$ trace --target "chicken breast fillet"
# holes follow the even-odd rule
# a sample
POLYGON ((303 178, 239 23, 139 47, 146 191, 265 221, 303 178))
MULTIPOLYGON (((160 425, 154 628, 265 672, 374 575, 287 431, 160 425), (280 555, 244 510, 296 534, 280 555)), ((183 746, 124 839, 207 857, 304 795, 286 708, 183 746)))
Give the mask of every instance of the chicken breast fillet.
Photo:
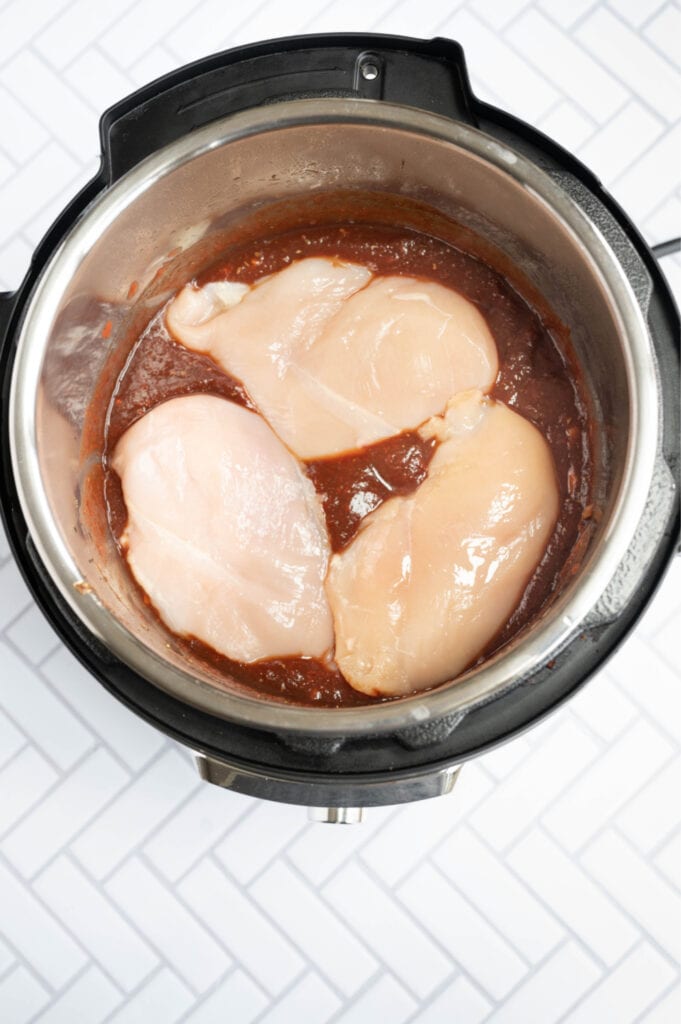
POLYGON ((423 430, 441 440, 425 480, 411 496, 392 498, 365 519, 358 535, 346 550, 332 557, 326 588, 334 618, 336 638, 336 662, 352 687, 370 695, 393 696, 432 686, 457 675, 477 657, 507 621, 542 556, 558 515, 558 490, 550 449, 541 434, 526 419, 475 391, 460 395, 450 403, 445 416, 430 421, 423 430))
POLYGON ((196 395, 177 398, 160 405, 130 427, 117 444, 112 464, 121 479, 128 520, 123 539, 131 571, 173 633, 195 637, 231 658, 246 662, 286 655, 322 656, 333 645, 332 619, 323 586, 330 552, 323 516, 314 488, 297 462, 260 416, 219 397, 196 395))
POLYGON ((300 458, 313 459, 359 448, 407 429, 412 429, 443 410, 450 396, 469 388, 491 389, 499 369, 495 343, 483 317, 469 300, 439 284, 402 276, 373 277, 366 267, 325 258, 303 259, 251 286, 219 281, 199 289, 187 285, 167 309, 167 324, 174 337, 187 347, 211 355, 226 371, 243 382, 254 402, 280 438, 300 458))

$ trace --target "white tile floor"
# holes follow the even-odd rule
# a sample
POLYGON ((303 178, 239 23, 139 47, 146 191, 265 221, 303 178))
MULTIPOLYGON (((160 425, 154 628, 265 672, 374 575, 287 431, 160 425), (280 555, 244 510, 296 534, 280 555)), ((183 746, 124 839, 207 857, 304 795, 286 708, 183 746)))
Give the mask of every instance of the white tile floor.
MULTIPOLYGON (((199 784, 186 754, 118 706, 63 649, 37 612, 0 536, 0 1021, 4 1024, 173 1024, 324 1024, 440 1024, 489 1022, 536 1024, 669 1024, 679 1021, 681 702, 678 637, 681 605, 681 562, 675 564, 635 635, 579 697, 535 731, 466 768, 451 798, 372 812, 362 827, 334 830, 308 824, 299 809, 259 803, 199 784)), ((457 37, 465 46, 477 93, 531 121, 577 153, 600 175, 652 243, 678 233, 681 225, 679 87, 681 9, 659 0, 533 0, 429 0, 375 3, 304 0, 248 6, 174 0, 0 0, 0 288, 17 286, 40 234, 97 164, 97 117, 107 104, 174 66, 226 46, 283 34, 346 29, 457 37)), ((681 293, 681 260, 664 262, 677 296, 681 293)))

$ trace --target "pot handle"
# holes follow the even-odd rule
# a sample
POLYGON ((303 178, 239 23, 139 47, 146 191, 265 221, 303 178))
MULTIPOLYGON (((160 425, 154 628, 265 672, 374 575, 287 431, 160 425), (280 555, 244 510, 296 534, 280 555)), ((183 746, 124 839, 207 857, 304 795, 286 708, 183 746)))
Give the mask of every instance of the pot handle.
POLYGON ((324 34, 280 39, 229 50, 186 66, 150 84, 107 110, 99 123, 105 177, 112 183, 150 154, 214 120, 251 107, 298 98, 339 97, 371 99, 416 107, 475 125, 475 100, 470 87, 463 50, 457 42, 442 38, 423 40, 376 34, 324 34))

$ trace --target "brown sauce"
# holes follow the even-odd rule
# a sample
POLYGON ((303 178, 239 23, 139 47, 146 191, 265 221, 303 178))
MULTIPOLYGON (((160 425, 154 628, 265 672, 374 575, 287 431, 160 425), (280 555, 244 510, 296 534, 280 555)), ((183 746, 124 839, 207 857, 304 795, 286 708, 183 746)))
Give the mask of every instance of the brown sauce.
POLYGON ((427 475, 428 466, 436 447, 435 439, 423 440, 415 430, 406 432, 368 446, 361 451, 307 462, 307 472, 322 500, 332 551, 342 551, 355 536, 364 517, 392 496, 409 494, 417 488, 427 475))
MULTIPOLYGON (((545 309, 541 316, 495 268, 441 240, 406 228, 396 229, 381 225, 349 224, 292 231, 235 249, 197 278, 198 285, 214 280, 234 280, 250 283, 299 259, 316 255, 363 263, 376 274, 401 274, 436 281, 461 293, 481 310, 497 343, 500 370, 492 395, 532 421, 547 439, 553 455, 561 497, 561 513, 544 556, 529 582, 518 609, 478 660, 483 660, 529 625, 578 565, 590 528, 590 439, 585 397, 578 369, 571 359, 568 332, 545 309)), ((216 394, 253 409, 253 405, 244 386, 223 372, 210 358, 190 351, 173 341, 166 330, 162 311, 153 318, 135 344, 111 396, 105 431, 104 484, 106 508, 112 533, 118 540, 127 518, 118 477, 109 467, 109 459, 122 432, 157 404, 177 396, 198 393, 216 394)), ((334 551, 350 543, 365 516, 394 495, 411 493, 423 481, 436 444, 410 431, 355 452, 309 462, 306 469, 321 498, 334 551)), ((193 638, 181 640, 190 653, 249 689, 289 702, 325 707, 354 706, 376 703, 382 698, 371 698, 350 688, 338 670, 311 658, 279 658, 248 665, 226 658, 193 638)))

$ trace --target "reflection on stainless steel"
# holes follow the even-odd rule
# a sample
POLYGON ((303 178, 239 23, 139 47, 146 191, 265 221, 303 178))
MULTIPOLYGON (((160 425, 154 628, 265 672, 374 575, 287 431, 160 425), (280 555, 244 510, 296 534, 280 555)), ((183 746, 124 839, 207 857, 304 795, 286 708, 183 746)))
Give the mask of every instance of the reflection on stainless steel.
POLYGON ((452 791, 460 771, 459 765, 419 772, 414 770, 404 773, 383 773, 374 775, 338 776, 319 774, 256 770, 241 764, 196 753, 195 760, 199 776, 206 782, 250 796, 280 802, 308 806, 312 820, 333 823, 349 823, 363 808, 401 803, 444 796, 452 791))
POLYGON ((308 812, 309 821, 332 824, 358 824, 362 822, 363 818, 363 808, 351 807, 324 807, 322 808, 310 808, 308 812))

